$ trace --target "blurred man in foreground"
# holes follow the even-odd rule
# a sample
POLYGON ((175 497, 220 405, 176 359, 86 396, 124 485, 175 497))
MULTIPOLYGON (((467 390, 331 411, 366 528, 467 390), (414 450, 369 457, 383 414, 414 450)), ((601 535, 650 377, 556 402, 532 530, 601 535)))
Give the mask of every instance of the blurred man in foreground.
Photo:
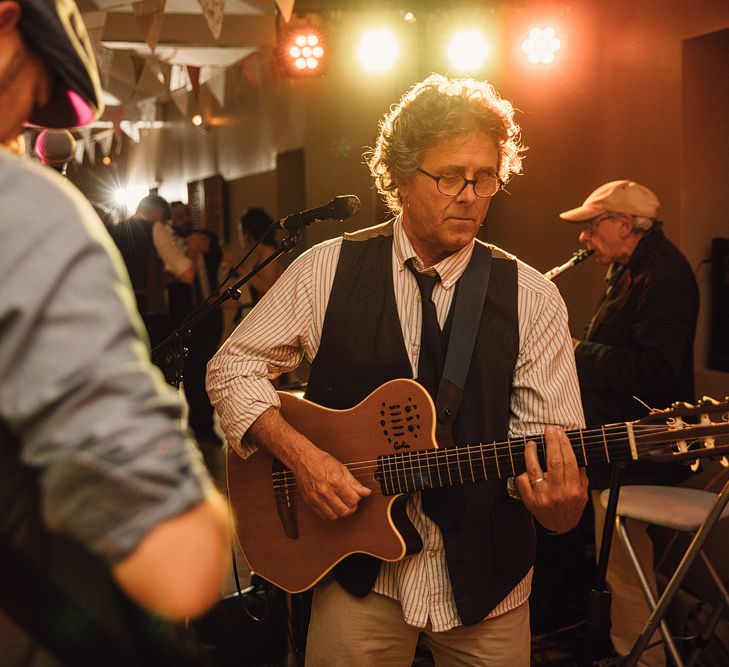
POLYGON ((0 0, 0 397, 0 641, 3 664, 181 664, 171 626, 161 619, 181 619, 201 613, 219 597, 228 546, 227 518, 223 503, 203 469, 198 455, 179 428, 179 403, 149 360, 142 322, 134 310, 134 297, 120 258, 97 216, 81 195, 54 172, 20 159, 4 147, 16 145, 25 121, 52 127, 73 127, 93 121, 101 112, 99 80, 85 28, 75 5, 69 0, 0 0))

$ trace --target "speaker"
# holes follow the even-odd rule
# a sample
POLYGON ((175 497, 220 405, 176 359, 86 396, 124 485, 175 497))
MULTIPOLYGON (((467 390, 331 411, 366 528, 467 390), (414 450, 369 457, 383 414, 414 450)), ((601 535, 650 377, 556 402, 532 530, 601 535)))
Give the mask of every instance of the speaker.
POLYGON ((709 367, 721 371, 729 371, 729 238, 714 238, 711 242, 711 308, 709 354, 709 367))

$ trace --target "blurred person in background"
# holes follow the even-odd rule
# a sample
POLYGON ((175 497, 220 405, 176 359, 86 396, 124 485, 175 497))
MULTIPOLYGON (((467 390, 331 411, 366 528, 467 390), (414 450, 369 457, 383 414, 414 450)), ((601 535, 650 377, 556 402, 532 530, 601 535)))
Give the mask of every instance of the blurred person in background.
MULTIPOLYGON (((194 282, 174 281, 168 285, 169 305, 173 328, 179 328, 194 309, 202 304, 216 290, 222 254, 218 237, 213 231, 205 229, 194 229, 189 206, 179 200, 171 203, 171 228, 189 257, 197 263, 194 282)), ((183 372, 184 391, 189 405, 188 422, 194 434, 204 451, 207 445, 219 446, 221 442, 214 429, 214 412, 205 389, 205 377, 206 365, 217 349, 222 335, 223 321, 222 311, 218 308, 209 312, 192 329, 186 341, 188 350, 183 372)))
MULTIPOLYGON (((659 200, 649 188, 632 180, 622 179, 609 182, 594 190, 581 205, 560 214, 561 219, 582 227, 579 237, 600 264, 607 266, 606 288, 583 338, 573 342, 587 428, 641 418, 652 408, 663 409, 678 401, 694 402, 693 348, 699 304, 698 288, 691 266, 678 248, 665 236, 658 216, 659 200)), ((611 637, 615 651, 627 656, 651 614, 634 569, 620 541, 613 540, 606 579, 611 593, 611 637)), ((686 465, 636 461, 628 464, 621 476, 621 484, 676 485, 690 473, 686 465)), ((654 550, 647 523, 631 519, 626 522, 631 541, 655 596, 654 550)), ((600 491, 610 486, 611 465, 589 466, 588 472, 595 515, 595 537, 599 549, 606 513, 599 498, 600 491)), ((662 667, 666 663, 663 647, 659 645, 643 652, 637 664, 648 667, 662 667)))

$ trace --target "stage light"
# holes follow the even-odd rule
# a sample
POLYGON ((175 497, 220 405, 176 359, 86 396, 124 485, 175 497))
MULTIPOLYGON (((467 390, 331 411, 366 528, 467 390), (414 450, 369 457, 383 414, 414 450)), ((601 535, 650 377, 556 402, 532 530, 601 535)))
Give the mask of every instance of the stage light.
POLYGON ((326 48, 323 42, 323 33, 318 27, 308 23, 299 23, 295 25, 291 25, 279 36, 279 61, 283 70, 290 76, 300 77, 320 75, 325 61, 326 48))
POLYGON ((555 55, 561 46, 561 41, 557 38, 555 29, 551 27, 541 28, 535 27, 530 30, 528 38, 522 42, 522 50, 526 55, 529 62, 533 64, 551 64, 555 59, 555 55))
POLYGON ((405 22, 410 24, 414 23, 417 19, 416 15, 411 11, 405 10, 401 10, 401 16, 405 22))
POLYGON ((138 204, 143 198, 149 194, 149 188, 146 186, 135 184, 128 185, 125 187, 118 187, 113 194, 113 200, 117 207, 121 209, 123 216, 127 212, 131 212, 135 211, 138 204))
POLYGON ((111 157, 107 155, 104 155, 102 159, 102 163, 104 166, 108 166, 111 165, 112 161, 111 157))
POLYGON ((471 72, 480 70, 488 56, 490 51, 489 45, 481 32, 474 29, 467 29, 456 32, 451 39, 447 52, 449 58, 456 69, 462 72, 471 72))
POLYGON ((201 114, 197 113, 191 117, 191 121, 194 126, 196 127, 200 127, 203 125, 204 121, 203 117, 201 114))
POLYGON ((387 29, 382 28, 366 31, 360 40, 357 50, 358 59, 365 70, 373 72, 385 72, 393 68, 399 56, 400 46, 393 34, 387 29))

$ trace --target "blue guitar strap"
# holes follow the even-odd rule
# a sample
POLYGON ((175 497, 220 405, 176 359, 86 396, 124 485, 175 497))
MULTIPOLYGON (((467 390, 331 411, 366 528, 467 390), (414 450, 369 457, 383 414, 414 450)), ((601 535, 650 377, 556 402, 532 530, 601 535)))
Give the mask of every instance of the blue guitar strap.
POLYGON ((458 412, 475 343, 480 324, 491 271, 492 255, 490 248, 476 242, 471 259, 459 281, 443 375, 439 384, 436 402, 436 413, 439 426, 451 426, 458 412))

